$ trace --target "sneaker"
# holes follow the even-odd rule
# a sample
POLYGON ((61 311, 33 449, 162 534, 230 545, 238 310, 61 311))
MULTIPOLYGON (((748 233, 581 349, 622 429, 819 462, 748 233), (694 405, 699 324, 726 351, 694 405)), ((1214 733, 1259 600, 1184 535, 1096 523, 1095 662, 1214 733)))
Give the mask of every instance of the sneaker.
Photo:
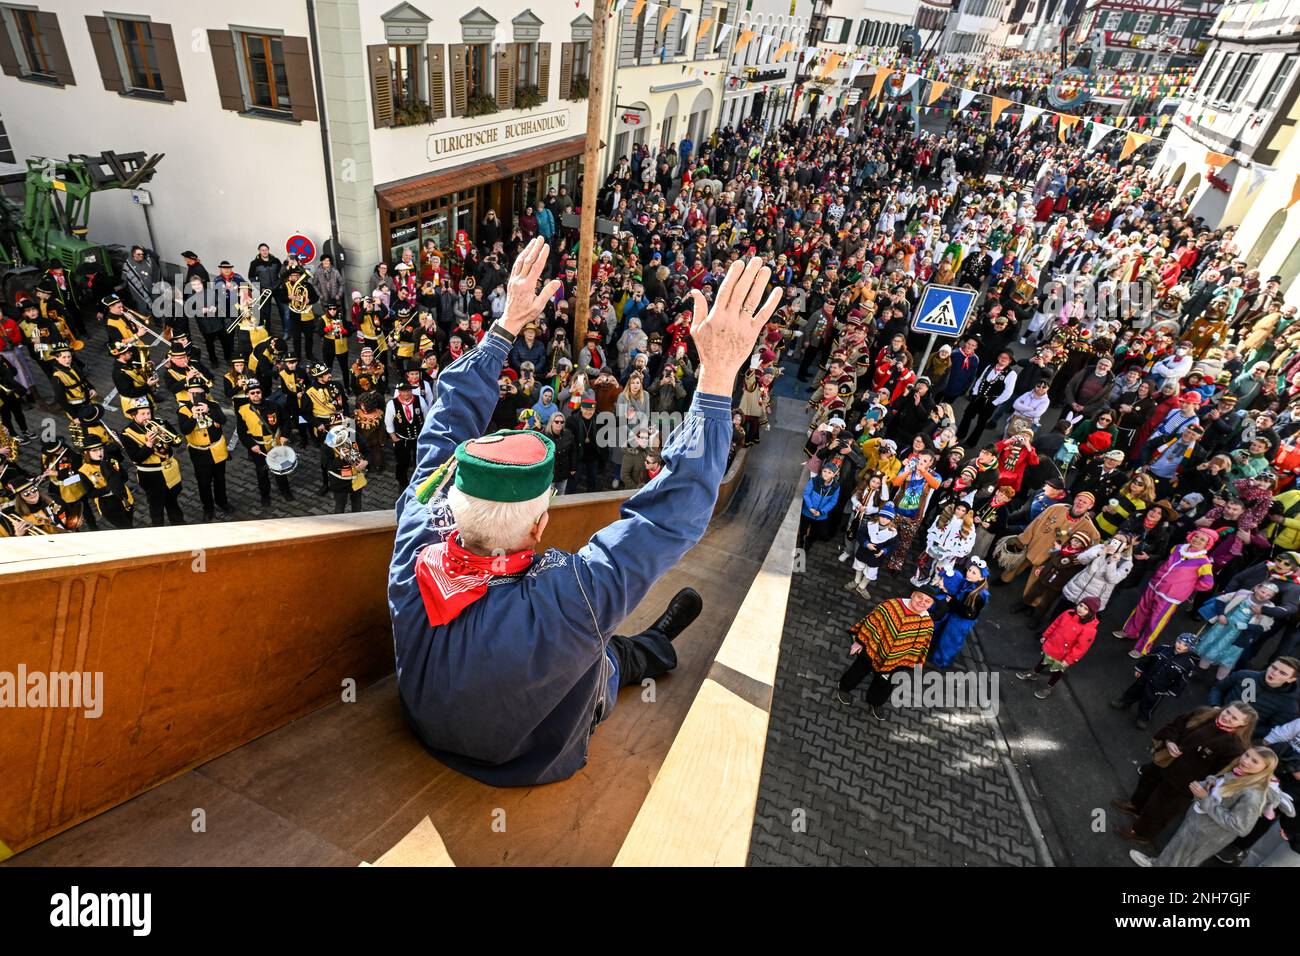
POLYGON ((1113 709, 1121 710, 1126 709, 1127 706, 1122 699, 1115 699, 1108 702, 1108 706, 1113 709))
POLYGON ((1131 849, 1129 852, 1130 859, 1139 866, 1147 868, 1152 867, 1153 863, 1152 858, 1136 849, 1131 849))
POLYGON ((846 591, 850 591, 854 590, 858 588, 858 582, 854 579, 849 579, 842 588, 846 591))
POLYGON ((1052 695, 1054 688, 1052 685, 1046 685, 1035 692, 1034 696, 1038 699, 1042 700, 1046 699, 1052 695))
POLYGON ((1128 656, 1133 659, 1141 659, 1144 655, 1139 650, 1135 649, 1128 652, 1128 656))
POLYGON ((862 587, 858 587, 856 590, 857 594, 864 600, 870 600, 870 593, 869 589, 862 587))
POLYGON ((1239 865, 1246 855, 1246 851, 1232 845, 1220 851, 1215 855, 1215 859, 1229 866, 1235 866, 1239 865))
POLYGON ((879 722, 884 722, 886 719, 886 715, 882 708, 876 705, 870 705, 869 710, 872 717, 879 722))
POLYGON ((1111 635, 1117 639, 1126 640, 1131 640, 1133 639, 1122 630, 1114 630, 1111 635))
POLYGON ((1036 681, 1039 675, 1035 672, 1031 670, 1027 670, 1025 671, 1017 672, 1015 675, 1016 678, 1023 681, 1036 681))
POLYGON ((847 552, 842 552, 838 557, 838 561, 842 563, 846 562, 850 556, 847 552))
POLYGON ((839 703, 843 705, 852 705, 852 700, 844 691, 837 689, 835 692, 835 696, 839 703))
POLYGON ((687 587, 680 590, 671 600, 660 618, 649 629, 663 633, 671 641, 683 631, 702 612, 702 599, 698 592, 692 588, 687 587))

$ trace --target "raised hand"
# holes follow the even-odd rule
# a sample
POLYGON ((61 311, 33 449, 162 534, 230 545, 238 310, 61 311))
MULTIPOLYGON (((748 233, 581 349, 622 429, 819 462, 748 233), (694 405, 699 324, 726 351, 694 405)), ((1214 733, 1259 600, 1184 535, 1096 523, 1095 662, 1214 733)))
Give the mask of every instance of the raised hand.
POLYGON ((736 374, 750 355, 759 332, 779 305, 783 290, 779 287, 773 290, 763 303, 762 298, 771 276, 771 269, 763 265, 760 257, 752 257, 746 262, 739 260, 733 263, 720 285, 711 308, 701 291, 691 290, 694 309, 691 332, 701 359, 698 389, 708 394, 730 395, 736 374))
POLYGON ((549 247, 540 237, 536 237, 527 244, 514 263, 507 284, 507 301, 501 321, 505 328, 517 336, 529 322, 535 320, 543 311, 547 303, 561 286, 560 280, 550 280, 540 293, 536 292, 537 284, 549 258, 549 247))

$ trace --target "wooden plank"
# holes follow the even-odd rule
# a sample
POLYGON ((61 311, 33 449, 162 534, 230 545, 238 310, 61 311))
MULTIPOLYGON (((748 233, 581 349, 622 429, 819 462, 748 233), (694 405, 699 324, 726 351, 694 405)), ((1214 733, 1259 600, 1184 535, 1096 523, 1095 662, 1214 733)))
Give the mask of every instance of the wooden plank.
POLYGON ((791 503, 760 570, 743 603, 615 861, 615 866, 742 866, 746 863, 760 780, 772 692, 789 590, 801 502, 797 496, 791 503))

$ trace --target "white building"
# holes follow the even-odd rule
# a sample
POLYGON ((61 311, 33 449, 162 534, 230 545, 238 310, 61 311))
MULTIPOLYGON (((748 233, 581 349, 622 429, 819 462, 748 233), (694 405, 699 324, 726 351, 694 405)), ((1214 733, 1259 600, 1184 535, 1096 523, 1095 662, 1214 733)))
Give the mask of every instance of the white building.
POLYGON ((941 53, 978 53, 990 45, 1002 22, 1005 4, 1005 0, 962 0, 947 19, 939 47, 941 53))
MULTIPOLYGON (((148 188, 153 203, 147 210, 157 251, 170 262, 191 247, 211 266, 224 257, 242 267, 263 240, 282 258, 287 237, 300 232, 320 247, 331 237, 346 252, 349 280, 360 284, 376 262, 431 237, 446 249, 460 228, 473 235, 487 208, 495 208, 505 223, 553 186, 577 187, 585 124, 591 21, 567 2, 539 0, 528 9, 494 0, 443 8, 423 1, 393 5, 391 0, 307 0, 299 4, 230 0, 216 8, 190 0, 134 0, 130 14, 107 11, 94 0, 40 0, 42 7, 0 1, 0 113, 17 159, 116 150, 166 154, 148 188)), ((148 241, 145 213, 125 191, 96 194, 92 203, 91 236, 100 242, 125 244, 148 241)))
POLYGON ((779 124, 791 114, 800 56, 806 48, 813 3, 809 0, 753 0, 752 5, 742 13, 738 29, 742 35, 747 29, 755 32, 755 38, 742 49, 733 48, 723 87, 723 106, 719 126, 734 125, 747 118, 767 129, 779 124))
POLYGON ((722 3, 711 0, 665 0, 641 3, 636 0, 627 0, 609 24, 606 59, 608 135, 602 138, 610 146, 601 157, 605 171, 611 168, 618 157, 628 155, 634 142, 646 145, 655 151, 688 136, 697 145, 717 127, 726 65, 736 39, 741 7, 740 0, 722 3))
POLYGON ((1300 142, 1294 134, 1300 118, 1300 0, 1242 0, 1225 4, 1210 32, 1211 43, 1190 92, 1183 100, 1156 166, 1183 196, 1191 195, 1190 214, 1202 216, 1209 227, 1236 226, 1236 243, 1249 265, 1265 275, 1281 274, 1283 292, 1291 302, 1300 295, 1300 202, 1288 208, 1300 169, 1300 142), (1207 161, 1207 150, 1232 158, 1216 172, 1207 161))

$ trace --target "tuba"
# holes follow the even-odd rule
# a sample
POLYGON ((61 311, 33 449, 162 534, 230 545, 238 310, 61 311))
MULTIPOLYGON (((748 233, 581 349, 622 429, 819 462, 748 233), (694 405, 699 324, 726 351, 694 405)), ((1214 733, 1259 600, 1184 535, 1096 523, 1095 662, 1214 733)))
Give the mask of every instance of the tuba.
POLYGON ((288 305, 291 311, 297 314, 305 314, 312 311, 307 274, 305 270, 299 270, 287 281, 288 295, 288 305))
POLYGON ((1019 305, 1027 305, 1033 301, 1036 291, 1035 282, 1026 276, 1020 276, 1015 279, 1010 296, 1011 300, 1019 305))

